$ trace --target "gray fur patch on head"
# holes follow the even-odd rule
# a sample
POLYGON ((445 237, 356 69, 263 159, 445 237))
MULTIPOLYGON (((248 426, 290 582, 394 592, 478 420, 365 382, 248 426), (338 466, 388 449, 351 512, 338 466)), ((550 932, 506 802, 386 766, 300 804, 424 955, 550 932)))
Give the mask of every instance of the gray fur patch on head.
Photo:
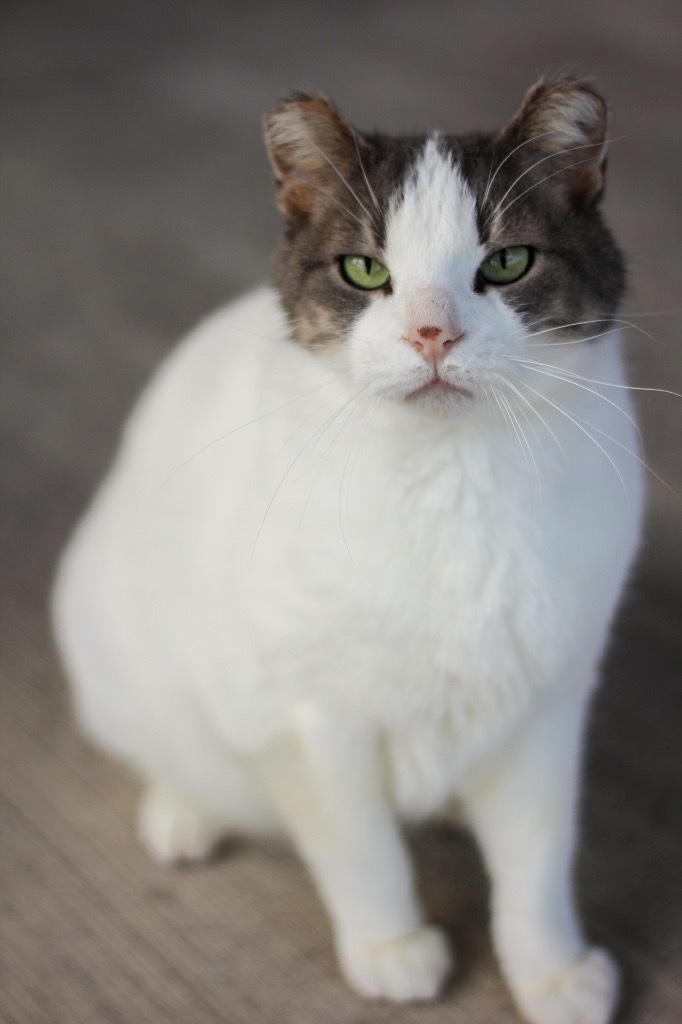
MULTIPOLYGON (((498 290, 500 295, 529 323, 552 327, 601 319, 604 325, 616 312, 625 285, 621 255, 603 221, 598 204, 603 190, 607 123, 607 106, 590 85, 569 78, 538 82, 530 91, 510 123, 495 134, 438 135, 438 147, 450 158, 475 198, 479 238, 492 252, 513 245, 529 246, 535 257, 530 273, 498 290)), ((275 276, 295 337, 310 344, 342 342, 358 315, 378 296, 349 286, 339 271, 342 256, 361 253, 382 261, 389 213, 403 193, 427 141, 425 136, 395 137, 359 134, 323 97, 295 96, 265 117, 266 140, 275 174, 285 229, 275 276)))
POLYGON ((284 216, 285 230, 276 269, 277 284, 297 337, 309 344, 326 343, 341 339, 354 319, 370 299, 369 295, 344 283, 340 274, 340 259, 347 254, 370 254, 380 258, 385 238, 386 221, 391 201, 417 155, 407 140, 362 135, 354 130, 325 98, 297 95, 274 109, 264 120, 266 142, 275 173, 279 205, 284 216))

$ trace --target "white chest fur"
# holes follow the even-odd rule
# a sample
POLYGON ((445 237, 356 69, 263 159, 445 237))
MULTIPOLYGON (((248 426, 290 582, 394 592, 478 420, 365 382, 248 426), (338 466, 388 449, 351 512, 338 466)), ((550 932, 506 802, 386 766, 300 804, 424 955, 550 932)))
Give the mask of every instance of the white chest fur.
MULTIPOLYGON (((641 487, 637 462, 623 453, 634 446, 631 424, 616 408, 595 400, 587 418, 623 446, 609 451, 619 473, 580 428, 544 409, 555 436, 527 433, 532 455, 500 418, 483 413, 454 425, 421 418, 408 407, 362 403, 344 374, 288 344, 261 341, 250 332, 255 322, 266 339, 281 334, 281 316, 270 292, 260 292, 209 321, 176 355, 148 392, 128 429, 124 451, 84 525, 73 558, 96 583, 97 602, 120 635, 112 672, 130 680, 130 700, 161 708, 168 692, 190 693, 224 737, 239 750, 254 750, 290 721, 293 709, 312 704, 334 719, 369 719, 386 738, 396 801, 411 813, 431 809, 469 761, 515 723, 542 689, 581 683, 595 662, 638 534, 641 487)), ((620 372, 616 347, 595 352, 593 374, 620 372)), ((106 699, 107 722, 93 728, 117 729, 106 699)), ((99 717, 97 696, 87 698, 91 716, 99 717)), ((577 391, 572 401, 589 405, 589 393, 577 391)))

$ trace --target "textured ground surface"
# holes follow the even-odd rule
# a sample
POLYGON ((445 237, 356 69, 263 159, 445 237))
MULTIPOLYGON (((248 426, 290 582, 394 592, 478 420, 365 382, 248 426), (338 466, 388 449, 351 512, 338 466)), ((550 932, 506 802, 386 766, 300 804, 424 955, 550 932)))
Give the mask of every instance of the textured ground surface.
MULTIPOLYGON (((326 921, 302 868, 290 854, 242 845, 204 870, 166 872, 152 865, 138 849, 130 829, 136 789, 127 776, 87 747, 76 734, 46 625, 46 594, 54 560, 74 519, 110 457, 123 414, 157 360, 196 318, 266 275, 278 225, 259 136, 258 117, 286 88, 315 86, 333 96, 360 127, 394 129, 493 126, 510 114, 530 81, 541 71, 566 65, 595 74, 616 109, 607 206, 631 260, 633 321, 643 329, 629 331, 634 382, 682 390, 679 186, 679 18, 676 2, 473 3, 263 3, 5 0, 2 6, 3 146, 2 288, 0 649, 2 710, 1 934, 0 1020, 5 1024, 321 1024, 512 1024, 516 1019, 492 959, 485 923, 486 881, 467 838, 436 829, 415 836, 414 847, 427 905, 458 946, 460 971, 439 1006, 401 1009, 363 1004, 345 989, 336 973, 326 921)), ((579 885, 589 931, 619 954, 627 974, 622 1024, 670 1024, 682 1018, 682 827, 680 721, 682 714, 682 505, 654 480, 643 559, 616 631, 590 738, 579 885)), ((647 458, 657 474, 682 493, 682 402, 641 393, 647 458)))

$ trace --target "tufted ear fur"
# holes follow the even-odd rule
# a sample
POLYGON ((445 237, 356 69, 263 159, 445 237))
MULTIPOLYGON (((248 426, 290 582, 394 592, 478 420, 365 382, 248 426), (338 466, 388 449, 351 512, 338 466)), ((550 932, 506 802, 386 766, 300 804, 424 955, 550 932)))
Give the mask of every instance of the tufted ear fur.
POLYGON ((603 191, 606 159, 606 138, 608 126, 608 110, 605 101, 588 84, 574 79, 564 78, 552 81, 540 81, 531 88, 506 132, 518 144, 527 141, 529 152, 545 154, 546 160, 542 165, 544 174, 555 176, 555 181, 574 206, 579 207, 598 199, 603 191))
POLYGON ((325 97, 297 94, 265 115, 263 123, 266 144, 275 175, 279 208, 289 221, 309 216, 320 203, 328 199, 351 173, 357 162, 357 148, 364 141, 355 135, 352 128, 325 97))

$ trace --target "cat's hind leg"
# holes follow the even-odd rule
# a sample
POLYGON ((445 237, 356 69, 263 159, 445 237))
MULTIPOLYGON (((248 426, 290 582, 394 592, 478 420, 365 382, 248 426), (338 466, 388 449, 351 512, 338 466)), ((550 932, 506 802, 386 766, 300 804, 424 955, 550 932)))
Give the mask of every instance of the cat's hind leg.
POLYGON ((173 864, 197 862, 208 858, 228 832, 228 827, 215 816, 174 787, 159 783, 151 783, 145 790, 138 806, 137 831, 142 844, 153 859, 162 864, 173 864))
MULTIPOLYGON (((146 765, 139 762, 137 766, 147 783, 138 806, 137 825, 138 836, 153 859, 164 864, 195 862, 209 858, 221 841, 234 837, 279 835, 282 831, 281 824, 269 798, 253 771, 248 758, 232 752, 210 732, 194 734, 190 753, 188 744, 183 758, 175 761, 172 777, 155 774, 153 758, 146 765)), ((187 708, 182 720, 187 729, 192 723, 191 708, 187 708)), ((179 742, 183 737, 176 733, 175 737, 179 742)))

